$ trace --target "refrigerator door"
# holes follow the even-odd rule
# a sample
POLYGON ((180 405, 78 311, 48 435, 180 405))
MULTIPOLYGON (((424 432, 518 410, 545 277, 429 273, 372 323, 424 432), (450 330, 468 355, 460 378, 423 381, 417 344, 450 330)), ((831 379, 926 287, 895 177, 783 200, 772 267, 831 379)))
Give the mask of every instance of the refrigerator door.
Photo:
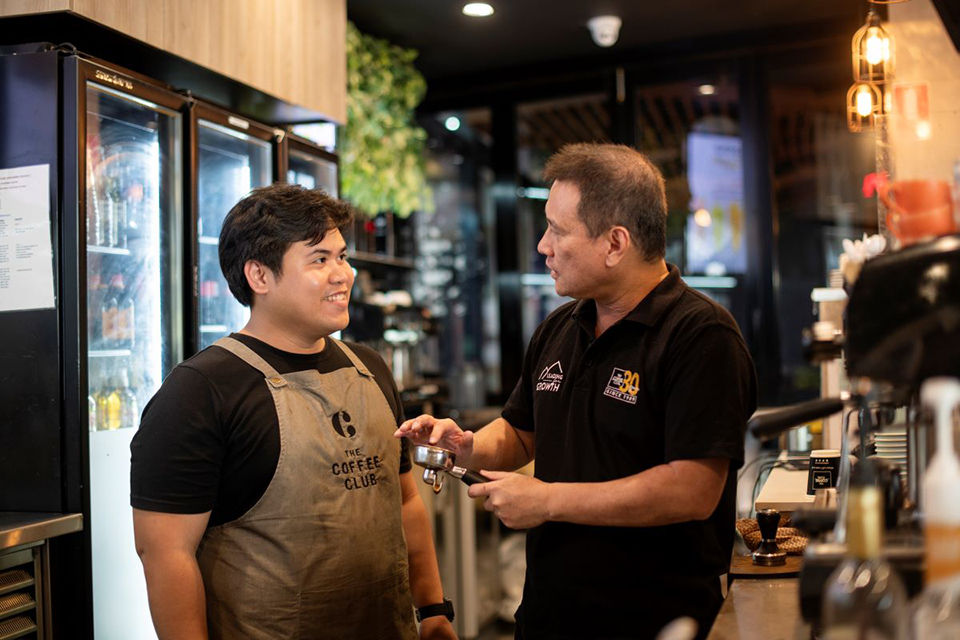
POLYGON ((203 349, 224 335, 242 328, 249 318, 249 308, 240 304, 232 295, 220 268, 218 253, 219 235, 224 218, 233 206, 252 189, 271 184, 273 176, 273 146, 271 142, 208 120, 200 119, 197 126, 198 252, 199 333, 198 348, 203 349))
POLYGON ((182 114, 174 110, 88 79, 85 90, 85 165, 87 394, 89 482, 94 628, 96 638, 155 638, 148 607, 142 566, 135 551, 129 493, 130 442, 138 426, 142 408, 158 389, 164 376, 182 356, 182 241, 182 114))
POLYGON ((293 184, 299 184, 309 189, 317 188, 322 189, 334 197, 339 197, 338 180, 338 167, 335 157, 318 148, 313 148, 305 144, 290 140, 287 163, 286 182, 293 184))

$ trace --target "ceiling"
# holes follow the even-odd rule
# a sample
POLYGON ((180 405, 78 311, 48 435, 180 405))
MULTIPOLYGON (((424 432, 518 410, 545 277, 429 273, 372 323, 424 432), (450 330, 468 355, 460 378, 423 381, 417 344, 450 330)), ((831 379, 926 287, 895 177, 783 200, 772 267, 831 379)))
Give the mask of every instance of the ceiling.
POLYGON ((666 0, 490 0, 496 12, 488 18, 469 18, 460 13, 464 0, 347 0, 348 17, 361 31, 419 51, 417 66, 429 81, 525 67, 553 65, 569 61, 609 60, 618 55, 629 59, 631 52, 649 51, 653 48, 709 48, 721 42, 727 49, 765 34, 786 32, 794 27, 812 35, 833 25, 854 26, 862 20, 866 10, 866 0, 666 0), (623 21, 618 42, 608 50, 593 44, 586 23, 591 16, 617 14, 623 21))

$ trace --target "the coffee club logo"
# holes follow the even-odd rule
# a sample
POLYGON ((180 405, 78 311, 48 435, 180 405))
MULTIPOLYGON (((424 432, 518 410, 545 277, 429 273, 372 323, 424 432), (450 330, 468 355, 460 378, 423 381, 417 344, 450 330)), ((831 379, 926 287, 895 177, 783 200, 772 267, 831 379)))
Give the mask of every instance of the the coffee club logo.
POLYGON ((332 425, 337 434, 343 437, 354 438, 357 434, 357 430, 351 423, 351 416, 345 411, 337 411, 332 417, 332 425))
POLYGON ((539 377, 536 387, 536 391, 544 391, 555 392, 559 391, 560 385, 563 379, 563 374, 562 367, 559 361, 556 362, 544 368, 539 377))
POLYGON ((374 487, 378 484, 378 472, 382 468, 383 460, 380 455, 366 455, 361 448, 344 450, 345 458, 338 462, 334 462, 331 467, 332 474, 337 481, 342 481, 344 488, 349 491, 374 487))

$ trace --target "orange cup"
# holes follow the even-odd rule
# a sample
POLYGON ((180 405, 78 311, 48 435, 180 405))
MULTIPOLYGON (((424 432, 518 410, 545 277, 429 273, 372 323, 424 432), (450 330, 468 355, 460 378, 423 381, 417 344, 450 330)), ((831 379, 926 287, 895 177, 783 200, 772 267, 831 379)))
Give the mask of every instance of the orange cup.
POLYGON ((904 245, 911 244, 921 240, 956 232, 957 228, 953 213, 953 203, 951 186, 945 180, 917 179, 897 181, 891 184, 878 184, 878 195, 888 209, 886 222, 888 227, 895 237, 904 245))

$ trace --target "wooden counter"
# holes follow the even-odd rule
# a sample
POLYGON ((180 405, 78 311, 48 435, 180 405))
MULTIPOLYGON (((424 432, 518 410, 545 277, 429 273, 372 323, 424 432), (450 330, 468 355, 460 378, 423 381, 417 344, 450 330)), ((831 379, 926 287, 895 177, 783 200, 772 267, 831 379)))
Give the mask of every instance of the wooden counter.
POLYGON ((810 640, 810 627, 801 618, 799 607, 798 582, 796 578, 746 579, 735 579, 706 640, 810 640))

